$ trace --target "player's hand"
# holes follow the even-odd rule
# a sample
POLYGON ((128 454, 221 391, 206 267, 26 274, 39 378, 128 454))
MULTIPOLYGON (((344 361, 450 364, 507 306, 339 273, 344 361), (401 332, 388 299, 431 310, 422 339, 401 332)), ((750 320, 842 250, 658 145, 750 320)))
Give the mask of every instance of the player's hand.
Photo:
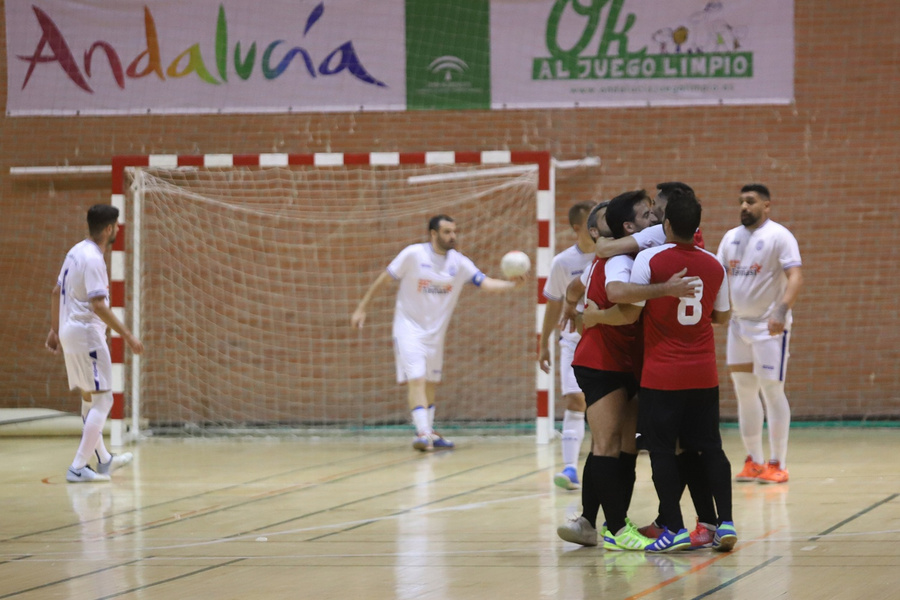
POLYGON ((362 328, 364 324, 366 316, 366 312, 362 310, 356 309, 351 317, 351 326, 355 328, 362 328))
POLYGON ((550 373, 550 354, 549 347, 545 346, 540 348, 539 355, 539 364, 542 371, 546 373, 550 373))
POLYGON ((787 305, 782 303, 776 307, 774 313, 768 322, 768 331, 771 336, 776 336, 781 334, 785 331, 786 318, 788 309, 787 305))
POLYGON ((785 323, 777 320, 773 318, 768 321, 768 331, 771 336, 777 336, 783 333, 785 329, 785 323))
POLYGON ((128 345, 131 349, 134 354, 140 354, 144 351, 144 346, 140 340, 130 333, 127 333, 123 338, 128 345))
POLYGON ((692 298, 696 297, 697 292, 702 286, 702 282, 700 278, 696 276, 685 277, 687 269, 685 268, 671 276, 666 283, 667 295, 678 298, 692 298))
POLYGON ((515 288, 520 286, 527 281, 528 277, 528 273, 513 277, 509 277, 507 280, 514 284, 515 288))
POLYGON ((57 332, 51 330, 48 334, 47 339, 45 343, 45 347, 54 355, 59 354, 60 350, 60 343, 59 338, 57 332))
POLYGON ((578 313, 576 310, 574 305, 570 305, 568 302, 564 302, 562 313, 559 324, 560 331, 567 331, 570 333, 577 331, 577 323, 578 313))

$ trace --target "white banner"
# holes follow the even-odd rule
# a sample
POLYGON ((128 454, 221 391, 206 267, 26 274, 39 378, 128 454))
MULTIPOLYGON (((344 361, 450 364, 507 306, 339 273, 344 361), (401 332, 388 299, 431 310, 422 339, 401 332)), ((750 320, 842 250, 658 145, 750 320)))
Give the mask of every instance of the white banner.
POLYGON ((357 0, 266 0, 260 3, 241 0, 123 0, 99 2, 83 0, 7 0, 5 4, 7 36, 8 114, 115 114, 391 110, 405 109, 404 0, 361 2, 357 0))
POLYGON ((735 104, 781 104, 793 101, 794 47, 792 0, 494 0, 491 4, 491 39, 492 107, 497 108, 735 104))

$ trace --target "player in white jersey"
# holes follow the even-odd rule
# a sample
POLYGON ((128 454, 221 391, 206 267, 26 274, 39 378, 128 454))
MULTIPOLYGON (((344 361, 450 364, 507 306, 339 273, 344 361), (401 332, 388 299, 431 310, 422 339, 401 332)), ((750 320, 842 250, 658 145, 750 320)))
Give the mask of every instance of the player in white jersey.
POLYGON ((113 405, 111 357, 106 340, 106 326, 119 333, 135 354, 142 352, 143 346, 113 313, 108 304, 109 284, 103 250, 114 243, 118 230, 118 209, 110 205, 95 205, 88 210, 87 218, 89 237, 75 245, 67 254, 52 294, 51 329, 44 344, 53 354, 64 353, 70 389, 79 389, 82 396, 82 415, 84 422, 82 438, 66 477, 69 482, 109 481, 111 471, 132 461, 131 452, 113 456, 103 444, 102 431, 108 415, 113 405), (86 465, 94 453, 98 461, 96 471, 86 465))
POLYGON ((581 333, 565 330, 556 335, 567 285, 587 270, 594 258, 594 242, 586 223, 593 204, 588 202, 581 202, 572 206, 568 213, 569 223, 576 235, 576 243, 556 255, 551 262, 550 272, 543 290, 546 301, 539 346, 539 357, 540 369, 550 374, 550 339, 557 336, 559 343, 559 373, 562 397, 566 404, 562 428, 561 450, 564 467, 553 479, 557 486, 570 490, 579 489, 578 466, 580 449, 585 435, 585 404, 584 395, 577 383, 571 363, 581 333))
POLYGON ((735 478, 739 481, 757 481, 763 483, 783 483, 787 481, 786 457, 790 423, 790 408, 784 389, 792 320, 791 309, 802 286, 801 257, 796 239, 787 228, 769 219, 770 205, 769 189, 759 183, 743 186, 739 199, 742 225, 727 232, 720 243, 717 255, 728 273, 733 315, 728 329, 727 359, 738 402, 740 432, 748 454, 743 469, 735 478), (770 453, 769 462, 764 461, 762 437, 764 419, 768 421, 770 453))
POLYGON ((488 292, 508 292, 525 280, 525 275, 506 281, 485 276, 470 259, 456 251, 456 223, 448 215, 438 215, 430 219, 428 227, 430 241, 405 247, 371 285, 351 317, 352 327, 363 327, 367 306, 378 289, 393 279, 399 282, 393 325, 393 339, 398 383, 406 383, 409 407, 416 432, 413 448, 423 451, 453 448, 455 444, 434 432, 435 397, 436 385, 441 382, 445 334, 464 284, 470 283, 488 292))

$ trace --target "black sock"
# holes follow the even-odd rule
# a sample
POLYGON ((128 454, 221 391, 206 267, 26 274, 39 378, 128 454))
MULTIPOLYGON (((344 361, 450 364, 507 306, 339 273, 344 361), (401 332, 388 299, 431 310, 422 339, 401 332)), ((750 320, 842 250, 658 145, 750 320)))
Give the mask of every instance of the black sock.
POLYGON ((625 515, 628 512, 633 494, 634 486, 636 478, 636 466, 637 454, 633 454, 621 452, 619 456, 619 476, 622 487, 625 515))
POLYGON ((582 474, 582 515, 592 526, 596 528, 596 519, 599 511, 600 503, 600 499, 596 492, 596 486, 593 485, 595 478, 593 462, 594 458, 593 454, 589 453, 586 458, 582 474))
POLYGON ((716 509, 712 493, 704 466, 699 453, 694 451, 685 451, 678 455, 678 466, 682 481, 688 488, 698 518, 700 522, 713 525, 717 524, 716 509))

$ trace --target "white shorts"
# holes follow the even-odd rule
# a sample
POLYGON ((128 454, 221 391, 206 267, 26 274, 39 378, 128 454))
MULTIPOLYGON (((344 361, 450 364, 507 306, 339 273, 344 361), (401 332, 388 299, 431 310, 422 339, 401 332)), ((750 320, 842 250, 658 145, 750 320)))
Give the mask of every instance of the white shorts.
POLYGON ((559 346, 560 350, 559 365, 559 370, 561 389, 562 395, 575 394, 583 393, 576 380, 572 366, 572 362, 577 342, 565 339, 560 339, 559 346))
POLYGON ((397 383, 405 383, 410 380, 421 379, 431 382, 440 382, 442 377, 444 339, 427 341, 412 335, 403 336, 394 336, 393 343, 395 358, 397 383))
POLYGON ((110 391, 112 387, 112 367, 109 349, 106 345, 94 351, 73 353, 64 353, 70 389, 79 389, 89 393, 93 392, 110 391))
POLYGON ((786 329, 782 334, 774 336, 769 334, 767 322, 752 321, 734 318, 729 323, 727 339, 726 361, 727 365, 753 364, 753 373, 759 377, 777 381, 784 381, 789 353, 790 332, 786 329))

